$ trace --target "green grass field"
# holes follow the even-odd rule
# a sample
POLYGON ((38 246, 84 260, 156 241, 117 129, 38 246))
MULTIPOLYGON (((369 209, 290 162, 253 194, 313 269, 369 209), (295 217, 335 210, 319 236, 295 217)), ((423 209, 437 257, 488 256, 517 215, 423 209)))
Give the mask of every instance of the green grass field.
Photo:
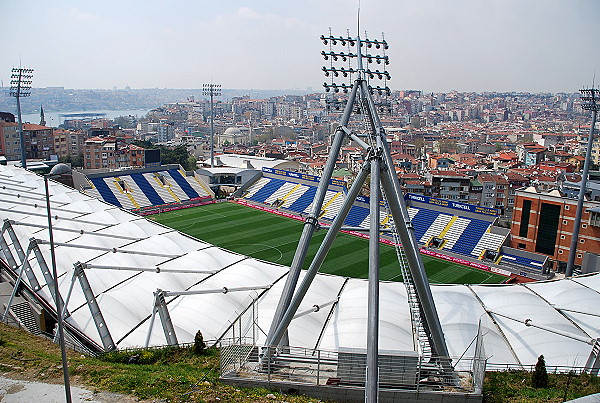
MULTIPOLYGON (((233 203, 226 202, 157 214, 150 218, 177 230, 220 247, 263 260, 289 266, 292 261, 303 226, 302 222, 233 203)), ((339 234, 319 272, 358 278, 368 278, 368 240, 345 234, 339 234)), ((430 283, 478 284, 502 282, 506 277, 431 257, 422 255, 430 283)), ((394 247, 381 243, 380 272, 380 280, 401 281, 402 278, 394 247)), ((317 232, 313 238, 305 264, 306 269, 327 231, 323 229, 317 232)))

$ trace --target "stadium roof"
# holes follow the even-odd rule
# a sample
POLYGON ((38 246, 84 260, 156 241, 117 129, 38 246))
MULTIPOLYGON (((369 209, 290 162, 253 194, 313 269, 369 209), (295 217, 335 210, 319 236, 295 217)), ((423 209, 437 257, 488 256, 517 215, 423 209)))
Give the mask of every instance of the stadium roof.
MULTIPOLYGON (((205 339, 218 339, 224 335, 232 323, 256 301, 253 311, 260 329, 268 330, 289 268, 224 250, 93 198, 51 180, 50 187, 60 291, 64 299, 68 294, 75 262, 90 264, 85 273, 104 319, 105 326, 118 348, 145 345, 157 289, 172 291, 206 291, 202 294, 167 296, 166 302, 179 342, 192 342, 197 330, 202 330, 205 339), (237 287, 249 287, 253 290, 222 292, 224 287, 232 291, 237 287)), ((600 337, 600 317, 595 310, 600 304, 600 274, 569 279, 516 285, 433 285, 432 290, 451 356, 472 355, 479 322, 485 326, 484 343, 489 362, 514 366, 534 364, 541 353, 549 366, 584 366, 592 348, 585 340, 600 337), (550 330, 524 324, 527 319, 550 330), (575 336, 564 337, 555 331, 575 336)), ((293 320, 289 330, 290 345, 335 350, 342 348, 366 348, 367 280, 319 274, 297 312, 310 311, 316 305, 324 307, 293 320)), ((48 241, 43 178, 17 167, 0 166, 0 220, 9 219, 20 243, 26 250, 31 238, 48 241)), ((381 282, 380 350, 413 351, 413 339, 409 309, 404 284, 395 282, 381 282)), ((71 329, 84 335, 101 349, 103 344, 81 287, 76 284, 68 301, 69 316, 65 319, 71 329)), ((51 307, 52 298, 38 260, 31 252, 28 260, 41 288, 36 294, 51 307)), ((150 345, 166 345, 166 338, 157 320, 150 338, 150 345)), ((42 242, 37 244, 44 260, 50 262, 48 244, 42 242)), ((2 232, 12 254, 17 256, 12 239, 2 232)), ((22 278, 33 289, 30 274, 22 278)), ((259 343, 264 342, 265 334, 258 332, 259 343)), ((6 262, 8 254, 3 251, 0 255, 6 262)))

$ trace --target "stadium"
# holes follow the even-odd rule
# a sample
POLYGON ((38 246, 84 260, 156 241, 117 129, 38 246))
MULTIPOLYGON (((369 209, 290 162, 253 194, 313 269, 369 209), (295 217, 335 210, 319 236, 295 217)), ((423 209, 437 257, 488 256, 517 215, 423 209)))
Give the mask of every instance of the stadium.
MULTIPOLYGON (((165 166, 88 177, 88 184, 81 192, 50 179, 49 186, 58 279, 68 339, 85 351, 97 352, 136 347, 190 343, 199 329, 207 340, 226 345, 250 346, 240 354, 251 363, 254 347, 263 345, 289 270, 281 247, 267 247, 285 235, 285 228, 297 227, 310 205, 319 178, 288 171, 264 169, 261 177, 239 192, 237 200, 217 203, 209 187, 193 172, 184 172, 181 167, 165 166), (213 232, 229 241, 229 250, 184 233, 185 224, 209 237, 213 232), (235 244, 264 244, 268 246, 246 249, 246 254, 234 252, 235 244), (284 225, 270 232, 266 216, 284 220, 284 225), (235 221, 245 213, 251 215, 244 228, 235 221), (261 260, 247 255, 277 250, 261 260), (181 232, 159 222, 182 225, 181 232), (249 226, 255 241, 244 240, 249 226)), ((479 357, 487 363, 487 369, 530 368, 542 353, 550 369, 596 367, 600 320, 591 307, 600 303, 600 277, 593 275, 517 284, 479 284, 487 281, 498 283, 508 280, 511 270, 500 268, 506 235, 495 233, 493 211, 468 211, 467 208, 408 194, 406 201, 423 254, 438 256, 434 262, 459 262, 447 269, 451 272, 471 270, 482 277, 458 276, 454 285, 431 274, 431 290, 451 357, 456 368, 471 373, 479 357), (487 252, 494 252, 493 260, 482 261, 487 252)), ((34 333, 52 333, 56 319, 43 177, 21 168, 0 166, 2 232, 2 295, 3 317, 13 319, 34 333)), ((332 265, 324 264, 324 272, 317 274, 289 327, 289 345, 299 350, 339 356, 366 351, 367 289, 366 273, 333 259, 332 265)), ((413 317, 414 313, 397 264, 386 268, 382 256, 382 280, 380 284, 380 350, 390 357, 401 357, 409 368, 423 348, 413 317)), ((330 182, 320 220, 325 228, 348 193, 343 182, 330 182)), ((368 227, 368 198, 357 197, 345 222, 354 227, 368 227)), ((316 386, 336 385, 339 380, 329 358, 321 375, 307 383, 316 386)), ((521 273, 538 269, 545 263, 527 256, 515 260, 521 273)), ((384 234, 380 240, 395 259, 394 241, 384 234)), ((240 369, 230 362, 222 365, 225 377, 240 369)), ((342 256, 367 245, 342 245, 342 256)), ((342 236, 352 241, 363 241, 364 232, 342 236)), ((406 386, 407 380, 389 380, 391 386, 406 386)), ((287 377, 284 382, 302 385, 303 380, 287 377)), ((474 380, 468 393, 481 394, 474 380)), ((382 213, 380 219, 383 229, 390 216, 382 213)), ((356 375, 346 374, 346 378, 355 381, 356 375)), ((339 363, 337 375, 344 373, 339 363)))
MULTIPOLYGON (((73 348, 93 354, 116 350, 186 345, 201 337, 219 348, 221 381, 239 386, 258 386, 338 401, 482 401, 484 371, 531 368, 542 355, 548 367, 556 372, 584 371, 596 376, 600 367, 600 319, 593 307, 600 305, 600 275, 593 274, 552 281, 546 256, 509 247, 509 230, 497 226, 497 209, 402 192, 373 93, 390 93, 387 71, 371 70, 368 63, 389 64, 387 55, 362 54, 361 46, 388 49, 385 41, 336 37, 320 37, 330 49, 321 53, 327 61, 357 57, 357 69, 323 67, 326 76, 357 76, 353 84, 324 83, 325 91, 346 92, 345 108, 330 140, 327 159, 320 177, 301 172, 265 166, 245 184, 233 179, 236 189, 230 200, 219 200, 199 171, 184 171, 179 164, 83 175, 60 163, 43 177, 20 167, 1 165, 0 298, 3 320, 61 340, 66 387, 68 380, 63 335, 73 348), (351 185, 331 177, 344 143, 351 140, 364 151, 351 185), (336 42, 356 44, 356 54, 333 52, 336 42), (385 86, 374 86, 375 75, 385 86)), ((245 160, 244 171, 253 166, 245 160)))

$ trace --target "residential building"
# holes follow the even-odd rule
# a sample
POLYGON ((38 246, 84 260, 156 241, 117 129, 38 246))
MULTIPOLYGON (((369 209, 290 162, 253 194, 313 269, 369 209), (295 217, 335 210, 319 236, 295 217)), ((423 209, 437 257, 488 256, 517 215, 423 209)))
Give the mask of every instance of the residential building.
POLYGON ((20 142, 20 138, 18 130, 18 124, 13 122, 7 122, 3 120, 0 120, 0 155, 4 155, 8 161, 20 160, 21 156, 20 142))
POLYGON ((499 209, 502 215, 504 215, 507 204, 509 191, 509 183, 502 175, 496 174, 479 174, 477 180, 482 186, 482 193, 480 203, 481 206, 499 209))
POLYGON ((74 156, 84 153, 86 133, 82 131, 55 130, 53 134, 54 142, 54 152, 60 159, 69 155, 74 156))
POLYGON ((432 170, 428 176, 432 186, 432 196, 439 198, 464 202, 468 202, 469 198, 469 191, 471 179, 469 176, 461 173, 449 170, 432 170))

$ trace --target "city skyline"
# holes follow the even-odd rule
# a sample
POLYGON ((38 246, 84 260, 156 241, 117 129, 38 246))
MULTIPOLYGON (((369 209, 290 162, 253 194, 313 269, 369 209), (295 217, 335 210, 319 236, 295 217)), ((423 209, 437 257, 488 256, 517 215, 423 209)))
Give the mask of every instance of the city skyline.
MULTIPOLYGON (((203 83, 213 81, 222 84, 224 88, 293 89, 320 91, 325 80, 319 68, 325 63, 319 53, 326 48, 318 38, 332 28, 333 35, 356 35, 358 1, 333 0, 325 4, 316 0, 301 2, 278 1, 180 2, 173 6, 157 1, 146 2, 142 8, 130 1, 109 1, 101 4, 89 1, 64 1, 57 5, 40 1, 10 2, 4 10, 8 18, 2 29, 6 42, 4 56, 0 62, 0 77, 6 87, 9 83, 11 67, 21 65, 35 69, 33 87, 100 88, 201 88, 203 83)), ((465 0, 453 2, 432 1, 418 2, 383 0, 361 2, 360 31, 363 38, 366 28, 371 39, 380 38, 382 30, 389 45, 391 89, 420 89, 427 92, 478 91, 573 92, 583 86, 590 86, 595 72, 600 66, 600 55, 595 50, 595 18, 600 15, 600 3, 592 0, 565 1, 518 0, 499 0, 488 2, 465 0)))

